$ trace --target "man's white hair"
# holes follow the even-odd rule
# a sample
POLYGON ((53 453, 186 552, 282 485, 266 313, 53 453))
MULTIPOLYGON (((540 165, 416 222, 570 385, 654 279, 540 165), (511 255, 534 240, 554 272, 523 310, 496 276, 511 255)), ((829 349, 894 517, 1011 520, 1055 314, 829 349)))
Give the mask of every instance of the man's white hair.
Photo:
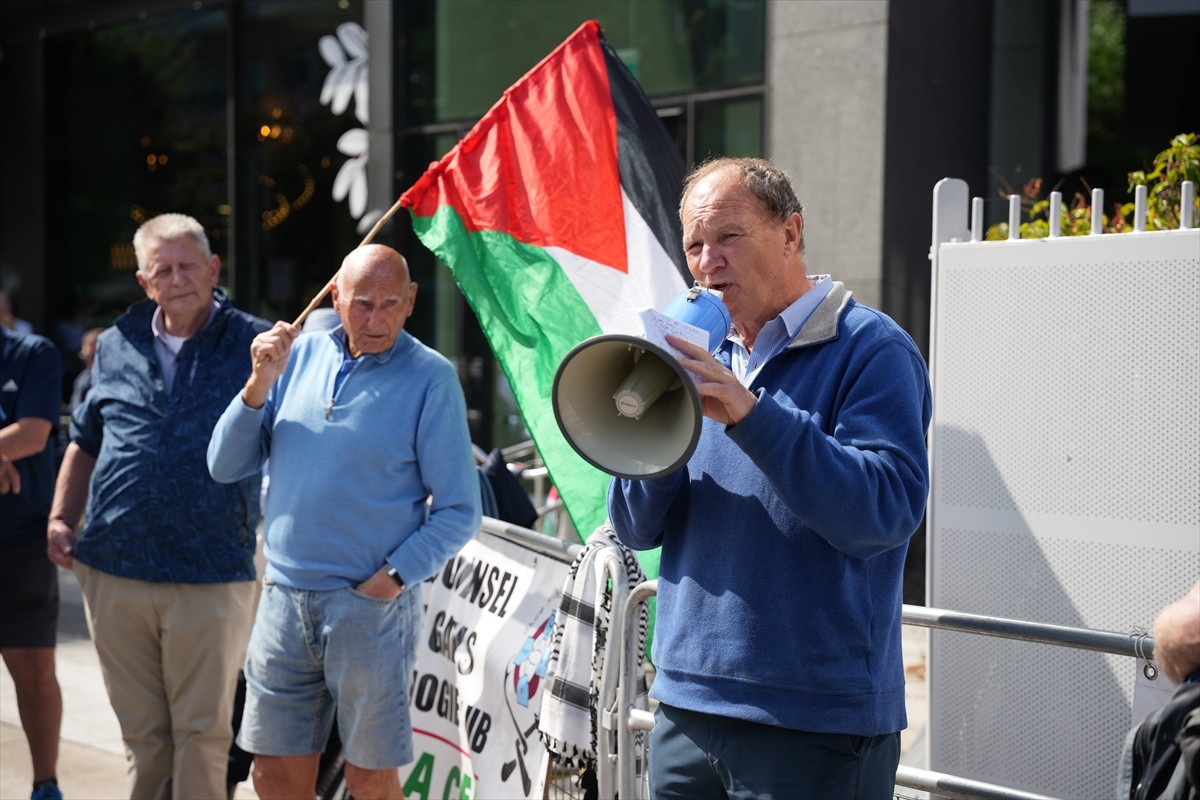
POLYGON ((211 258, 211 249, 203 226, 193 217, 178 213, 165 213, 148 220, 137 229, 133 238, 133 244, 139 272, 145 273, 149 270, 147 249, 151 241, 170 241, 190 237, 195 241, 205 259, 211 258))

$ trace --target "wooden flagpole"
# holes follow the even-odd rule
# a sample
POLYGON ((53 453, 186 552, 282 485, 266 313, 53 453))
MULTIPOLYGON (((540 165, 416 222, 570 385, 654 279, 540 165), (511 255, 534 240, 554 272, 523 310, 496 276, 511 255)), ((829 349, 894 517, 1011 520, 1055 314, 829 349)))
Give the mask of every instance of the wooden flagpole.
MULTIPOLYGON (((332 289, 339 273, 335 272, 333 276, 294 321, 292 326, 300 326, 311 312, 315 309, 332 289)), ((391 208, 379 219, 360 243, 358 247, 364 246, 370 243, 382 227, 401 207, 401 200, 397 199, 391 208)))

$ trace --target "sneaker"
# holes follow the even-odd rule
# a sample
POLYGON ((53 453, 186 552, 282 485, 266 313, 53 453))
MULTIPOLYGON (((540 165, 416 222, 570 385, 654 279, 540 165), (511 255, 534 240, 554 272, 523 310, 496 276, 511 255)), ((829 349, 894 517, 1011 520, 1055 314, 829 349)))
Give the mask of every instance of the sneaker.
POLYGON ((63 795, 56 783, 47 781, 39 784, 34 787, 30 800, 63 800, 63 795))

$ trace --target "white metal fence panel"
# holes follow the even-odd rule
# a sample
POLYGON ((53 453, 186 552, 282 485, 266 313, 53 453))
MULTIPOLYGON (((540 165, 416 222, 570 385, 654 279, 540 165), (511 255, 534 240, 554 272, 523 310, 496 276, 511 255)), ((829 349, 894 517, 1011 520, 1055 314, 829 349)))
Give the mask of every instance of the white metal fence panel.
MULTIPOLYGON (((962 181, 944 181, 935 200, 931 368, 934 385, 934 416, 930 439, 933 479, 928 519, 928 603, 935 607, 1076 627, 1132 632, 1149 626, 1159 608, 1183 593, 1200 574, 1200 229, 995 242, 968 241, 962 181)), ((929 650, 929 766, 935 770, 1061 797, 1112 797, 1119 751, 1130 721, 1135 669, 1126 658, 934 631, 929 650)))

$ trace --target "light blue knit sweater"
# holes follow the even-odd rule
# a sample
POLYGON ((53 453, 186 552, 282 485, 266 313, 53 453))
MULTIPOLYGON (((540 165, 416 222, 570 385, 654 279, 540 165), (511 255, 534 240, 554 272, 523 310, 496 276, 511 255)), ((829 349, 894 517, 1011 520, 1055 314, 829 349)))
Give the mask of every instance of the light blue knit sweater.
POLYGON ((334 379, 343 361, 344 333, 340 328, 330 333, 302 335, 296 340, 287 367, 261 409, 251 409, 236 395, 216 425, 208 450, 208 464, 214 479, 227 483, 256 472, 269 456, 271 478, 266 501, 265 550, 268 580, 303 590, 327 590, 356 585, 389 561, 410 586, 431 576, 478 531, 481 519, 480 492, 467 426, 465 400, 453 366, 442 356, 403 331, 390 352, 360 357, 334 396, 334 379))

